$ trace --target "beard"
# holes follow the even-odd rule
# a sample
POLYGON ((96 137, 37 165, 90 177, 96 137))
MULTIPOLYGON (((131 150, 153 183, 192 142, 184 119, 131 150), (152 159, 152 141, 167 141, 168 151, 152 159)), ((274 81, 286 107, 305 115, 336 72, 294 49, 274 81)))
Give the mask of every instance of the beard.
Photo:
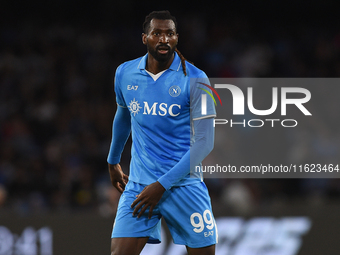
POLYGON ((151 54, 153 58, 159 62, 166 62, 170 60, 173 55, 174 52, 176 48, 176 46, 175 46, 172 48, 169 46, 160 45, 155 48, 150 47, 147 43, 147 49, 150 54, 151 54), (161 48, 167 48, 167 53, 163 54, 158 51, 161 48))

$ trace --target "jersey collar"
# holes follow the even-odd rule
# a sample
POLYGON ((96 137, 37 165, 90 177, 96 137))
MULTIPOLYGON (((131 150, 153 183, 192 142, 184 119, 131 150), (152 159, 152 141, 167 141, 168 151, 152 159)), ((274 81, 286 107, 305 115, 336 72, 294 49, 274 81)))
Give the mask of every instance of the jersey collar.
MULTIPOLYGON (((177 53, 175 52, 174 51, 175 56, 171 65, 170 65, 169 69, 175 71, 179 71, 181 68, 181 60, 177 53)), ((143 56, 137 68, 141 70, 145 70, 147 58, 148 56, 148 52, 147 54, 143 56)))

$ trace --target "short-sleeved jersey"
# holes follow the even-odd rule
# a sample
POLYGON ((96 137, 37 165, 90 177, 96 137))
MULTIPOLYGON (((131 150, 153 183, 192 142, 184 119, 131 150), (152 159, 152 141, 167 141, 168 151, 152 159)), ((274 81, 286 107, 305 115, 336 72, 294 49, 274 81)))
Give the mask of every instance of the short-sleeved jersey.
MULTIPOLYGON (((208 98, 205 111, 201 112, 201 95, 204 91, 198 87, 207 89, 207 87, 198 82, 208 83, 209 82, 205 73, 186 61, 186 69, 187 75, 184 75, 182 65, 179 57, 176 52, 174 59, 171 65, 156 81, 146 72, 145 68, 148 54, 140 58, 130 61, 124 63, 117 68, 115 78, 115 86, 116 100, 119 107, 127 107, 130 112, 131 119, 132 145, 129 180, 142 184, 148 185, 156 181, 173 167, 174 167, 177 163, 190 148, 190 143, 193 142, 193 132, 191 122, 196 119, 212 117, 216 115, 213 101, 208 98), (190 93, 192 97, 190 101, 190 93)), ((190 178, 189 168, 188 175, 174 186, 179 186, 191 184, 201 181, 200 178, 190 178)))

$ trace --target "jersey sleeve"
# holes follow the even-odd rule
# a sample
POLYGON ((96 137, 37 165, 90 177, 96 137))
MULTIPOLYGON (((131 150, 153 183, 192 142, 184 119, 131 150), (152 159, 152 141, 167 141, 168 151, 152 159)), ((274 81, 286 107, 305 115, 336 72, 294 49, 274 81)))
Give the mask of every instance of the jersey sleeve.
POLYGON ((127 108, 123 108, 118 106, 117 109, 114 119, 112 129, 112 136, 110 148, 107 159, 108 164, 116 164, 120 162, 121 156, 123 150, 127 140, 130 134, 131 128, 131 123, 129 110, 127 108))
POLYGON ((211 87, 210 83, 208 78, 204 72, 202 72, 201 77, 195 78, 190 78, 190 109, 191 119, 196 120, 207 118, 212 118, 216 117, 216 112, 215 107, 216 103, 211 87))
POLYGON ((123 96, 121 84, 121 78, 122 66, 124 65, 120 65, 116 70, 114 82, 114 88, 116 96, 116 101, 118 105, 125 108, 127 107, 123 96))

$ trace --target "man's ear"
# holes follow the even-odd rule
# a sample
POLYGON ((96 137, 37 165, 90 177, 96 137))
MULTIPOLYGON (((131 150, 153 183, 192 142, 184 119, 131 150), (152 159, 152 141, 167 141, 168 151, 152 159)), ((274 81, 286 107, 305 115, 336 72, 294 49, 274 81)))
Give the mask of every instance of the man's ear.
POLYGON ((148 34, 142 33, 142 41, 145 46, 147 42, 147 35, 148 34))

